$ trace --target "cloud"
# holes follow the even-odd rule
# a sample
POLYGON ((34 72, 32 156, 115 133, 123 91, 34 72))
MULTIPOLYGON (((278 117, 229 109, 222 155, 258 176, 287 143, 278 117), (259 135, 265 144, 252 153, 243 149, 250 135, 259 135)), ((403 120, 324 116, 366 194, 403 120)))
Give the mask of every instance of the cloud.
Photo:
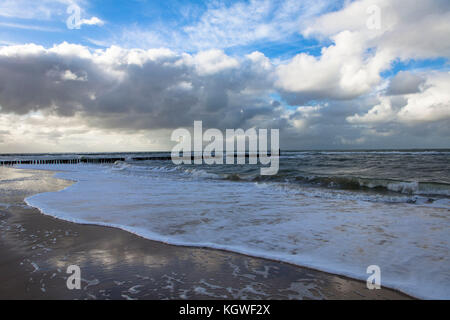
POLYGON ((97 17, 94 16, 89 19, 81 19, 79 22, 78 26, 87 25, 93 25, 102 26, 106 23, 105 22, 97 17))
MULTIPOLYGON (((9 19, 15 19, 36 20, 42 22, 43 20, 50 21, 58 20, 62 22, 67 20, 70 16, 72 14, 76 12, 85 15, 86 13, 84 9, 87 5, 85 0, 43 0, 39 1, 29 0, 2 0, 0 3, 0 17, 5 17, 9 19), (69 7, 78 9, 74 11, 67 11, 69 7)), ((32 30, 48 32, 62 32, 62 29, 42 26, 35 24, 28 24, 13 22, 1 22, 0 26, 10 28, 32 30)), ((84 18, 77 21, 76 27, 80 27, 83 25, 93 25, 102 26, 106 23, 95 15, 89 19, 84 18)))
POLYGON ((57 66, 53 69, 49 70, 46 74, 48 77, 54 79, 56 83, 59 81, 87 81, 87 74, 84 72, 79 72, 79 74, 74 73, 70 70, 69 69, 62 71, 59 70, 57 66))
POLYGON ((357 114, 353 115, 354 116, 347 117, 347 121, 351 123, 371 123, 386 122, 395 121, 396 117, 395 116, 395 112, 391 105, 391 100, 387 98, 380 98, 380 103, 371 108, 367 113, 361 116, 357 114))
POLYGON ((0 143, 4 143, 5 139, 5 137, 9 135, 10 134, 9 130, 0 130, 0 143))
POLYGON ((407 104, 397 112, 400 121, 407 122, 430 122, 435 121, 450 120, 450 73, 438 73, 429 75, 424 85, 427 88, 422 92, 407 96, 407 104))
POLYGON ((6 114, 0 114, 0 149, 2 153, 12 153, 21 152, 25 153, 36 152, 96 152, 119 151, 136 151, 163 150, 167 148, 167 136, 170 136, 170 132, 163 130, 153 130, 150 136, 148 131, 118 132, 105 129, 89 127, 80 117, 60 117, 56 115, 38 111, 26 115, 6 114), (8 130, 2 130, 3 127, 8 128, 8 130), (7 124, 14 124, 13 126, 7 124))
POLYGON ((328 6, 330 2, 321 0, 315 1, 299 1, 295 0, 273 1, 266 0, 260 1, 252 0, 247 2, 240 2, 234 3, 228 6, 222 3, 217 3, 209 7, 200 18, 198 22, 184 27, 184 32, 188 35, 189 41, 196 48, 201 49, 212 47, 220 48, 244 45, 259 41, 276 41, 297 33, 302 22, 312 16, 324 11, 328 6))
POLYGON ((64 81, 70 81, 68 80, 75 81, 87 81, 87 77, 85 74, 80 76, 76 75, 76 74, 69 70, 67 70, 62 73, 61 75, 61 79, 64 81))
POLYGON ((228 69, 233 69, 239 67, 239 64, 237 60, 233 58, 226 55, 223 51, 219 50, 209 50, 200 52, 193 57, 192 58, 188 55, 184 56, 188 64, 195 65, 197 73, 201 75, 210 75, 222 72, 228 69))
POLYGON ((387 92, 388 95, 396 95, 409 94, 419 92, 425 80, 423 76, 419 74, 412 73, 407 71, 401 71, 395 75, 391 80, 388 87, 387 92))
POLYGON ((0 22, 0 27, 4 27, 18 29, 33 30, 37 31, 52 32, 60 32, 63 30, 56 28, 46 27, 35 25, 24 24, 14 23, 0 22))
POLYGON ((235 2, 221 1, 207 2, 206 9, 197 6, 194 14, 189 14, 187 18, 183 16, 180 20, 167 23, 157 21, 152 25, 143 27, 136 25, 126 27, 120 36, 116 37, 113 41, 128 47, 167 47, 180 51, 202 51, 212 49, 223 49, 227 48, 252 45, 256 43, 262 43, 284 41, 290 37, 297 36, 302 24, 312 17, 326 11, 335 2, 328 0, 252 0, 235 2))
POLYGON ((291 60, 280 65, 277 71, 279 78, 277 85, 286 99, 292 103, 303 103, 313 99, 351 99, 368 93, 381 82, 381 72, 390 68, 392 63, 397 60, 403 61, 441 57, 450 58, 450 43, 448 39, 448 31, 450 27, 450 2, 437 0, 424 2, 392 0, 361 0, 347 3, 342 9, 310 19, 301 32, 304 36, 331 40, 333 44, 322 49, 320 56, 316 57, 305 53, 300 53, 291 60), (368 28, 367 21, 371 17, 367 10, 374 6, 380 10, 380 29, 368 28))
POLYGON ((268 60, 261 53, 255 53, 239 60, 228 56, 220 51, 206 51, 193 55, 185 54, 179 55, 167 49, 142 50, 136 49, 129 50, 116 47, 91 52, 87 47, 63 43, 48 49, 35 45, 13 46, 0 48, 0 96, 1 112, 23 115, 30 112, 43 111, 60 116, 78 116, 94 127, 130 130, 169 128, 180 126, 191 126, 194 120, 200 117, 209 125, 219 127, 234 126, 251 121, 255 115, 273 114, 273 110, 267 100, 268 91, 271 86, 269 73, 270 69, 268 60))
POLYGON ((450 56, 450 44, 447 40, 448 34, 450 11, 450 2, 443 0, 418 1, 412 0, 361 0, 347 3, 341 10, 325 14, 311 21, 302 33, 308 36, 330 37, 344 31, 356 32, 364 36, 367 47, 376 47, 380 50, 387 50, 393 55, 402 59, 450 56), (367 9, 375 7, 380 10, 380 29, 368 28, 367 23, 373 13, 367 9))
POLYGON ((380 72, 389 67, 389 59, 382 51, 374 54, 367 54, 360 34, 348 31, 344 31, 333 37, 334 45, 322 49, 321 57, 316 57, 303 53, 297 55, 289 62, 278 66, 277 71, 278 77, 277 86, 284 92, 287 99, 294 104, 303 103, 313 99, 351 99, 367 93, 381 81, 380 72))
POLYGON ((0 16, 11 18, 31 19, 46 20, 50 19, 55 16, 64 13, 67 6, 71 4, 83 2, 82 1, 68 0, 43 0, 39 1, 29 0, 2 0, 0 3, 0 16))
MULTIPOLYGON (((179 54, 168 49, 127 49, 116 47, 100 50, 91 50, 85 46, 63 43, 47 49, 36 44, 0 47, 0 123, 4 123, 0 130, 9 130, 8 145, 3 142, 1 150, 12 149, 14 144, 24 151, 25 141, 39 139, 41 150, 61 151, 65 148, 81 151, 84 144, 90 150, 121 150, 168 149, 171 130, 180 127, 191 127, 194 120, 202 120, 205 127, 224 128, 280 128, 282 148, 336 148, 340 146, 383 147, 407 144, 414 135, 422 143, 445 145, 449 116, 448 90, 450 78, 447 72, 421 73, 423 81, 418 92, 388 96, 383 94, 395 86, 400 89, 403 78, 408 84, 410 75, 394 77, 377 95, 362 95, 349 100, 338 99, 316 104, 298 104, 295 109, 286 108, 285 102, 272 98, 279 78, 278 67, 259 51, 240 57, 232 57, 219 50, 210 50, 193 54, 179 54), (121 141, 121 149, 113 141, 121 141), (104 146, 97 142, 105 139, 104 146)), ((328 79, 318 77, 321 82, 328 79)))
MULTIPOLYGON (((446 72, 436 72, 426 76, 424 83, 424 87, 423 91, 406 94, 403 95, 404 105, 399 107, 394 104, 395 100, 389 97, 380 97, 380 103, 371 108, 367 113, 360 115, 356 114, 347 118, 347 121, 351 123, 364 123, 368 124, 392 122, 412 124, 417 122, 422 123, 427 122, 446 121, 450 121, 450 73, 446 72)), ((404 78, 406 75, 400 75, 400 78, 404 78)))
POLYGON ((62 10, 71 1, 66 1, 62 0, 58 1, 51 1, 45 0, 41 1, 23 0, 4 0, 0 2, 0 16, 5 17, 11 18, 32 19, 40 19, 44 20, 49 19, 59 10, 62 10))

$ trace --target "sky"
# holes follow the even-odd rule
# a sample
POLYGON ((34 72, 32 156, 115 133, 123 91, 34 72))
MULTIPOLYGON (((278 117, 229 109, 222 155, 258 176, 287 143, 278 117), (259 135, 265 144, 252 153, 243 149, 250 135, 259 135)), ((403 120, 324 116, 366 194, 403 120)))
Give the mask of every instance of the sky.
POLYGON ((174 143, 169 140, 175 128, 191 128, 195 120, 203 120, 203 127, 222 129, 275 128, 280 130, 280 149, 371 149, 450 148, 450 2, 446 0, 361 0, 349 1, 309 0, 191 1, 101 0, 0 0, 0 153, 39 152, 169 151, 174 143))

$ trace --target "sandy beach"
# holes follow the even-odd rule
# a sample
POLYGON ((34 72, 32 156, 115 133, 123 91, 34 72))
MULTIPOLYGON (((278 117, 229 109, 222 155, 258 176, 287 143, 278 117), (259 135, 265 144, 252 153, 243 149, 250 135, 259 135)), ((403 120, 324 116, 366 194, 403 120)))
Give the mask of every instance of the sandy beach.
POLYGON ((217 250, 174 246, 148 240, 118 229, 89 225, 80 225, 47 216, 24 204, 24 198, 38 192, 57 191, 69 186, 71 182, 52 178, 54 172, 0 168, 1 185, 0 190, 0 299, 411 299, 407 295, 385 288, 378 290, 368 290, 364 282, 293 265, 217 250), (69 290, 65 284, 68 276, 66 272, 68 265, 77 265, 81 267, 82 290, 69 290))

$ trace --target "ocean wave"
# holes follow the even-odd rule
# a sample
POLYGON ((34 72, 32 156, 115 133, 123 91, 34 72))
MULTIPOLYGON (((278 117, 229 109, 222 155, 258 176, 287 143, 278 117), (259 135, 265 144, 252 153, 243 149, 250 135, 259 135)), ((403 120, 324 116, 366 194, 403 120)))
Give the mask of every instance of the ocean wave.
POLYGON ((202 169, 188 168, 189 169, 185 169, 184 172, 190 175, 195 178, 199 178, 216 179, 220 179, 220 177, 218 174, 212 173, 202 169))
POLYGON ((323 187, 331 189, 356 190, 371 190, 383 192, 392 192, 411 195, 436 196, 450 196, 450 185, 443 183, 408 181, 400 181, 381 179, 364 178, 360 177, 330 176, 300 175, 293 177, 282 172, 278 175, 272 176, 263 176, 256 174, 239 174, 237 173, 225 174, 220 177, 223 179, 233 181, 271 182, 287 182, 297 184, 323 187))
POLYGON ((180 178, 216 180, 235 182, 244 182, 255 183, 261 186, 273 187, 286 192, 297 193, 308 196, 330 199, 335 199, 393 203, 405 203, 449 208, 448 203, 435 202, 441 198, 450 196, 450 185, 445 184, 410 181, 399 181, 353 177, 331 176, 299 175, 294 178, 289 170, 281 170, 277 176, 261 176, 256 170, 243 173, 227 173, 213 172, 197 167, 170 166, 152 165, 143 166, 120 162, 114 165, 114 170, 125 171, 141 176, 146 173, 165 173, 174 174, 180 178))

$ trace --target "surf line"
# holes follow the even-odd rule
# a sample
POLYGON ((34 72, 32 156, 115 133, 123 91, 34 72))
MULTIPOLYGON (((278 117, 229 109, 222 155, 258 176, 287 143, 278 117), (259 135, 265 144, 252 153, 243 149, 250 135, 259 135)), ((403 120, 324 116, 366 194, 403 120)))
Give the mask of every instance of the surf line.
POLYGON ((171 154, 172 162, 177 165, 182 164, 204 164, 211 165, 224 163, 224 149, 225 151, 225 164, 235 164, 235 157, 237 164, 245 164, 248 157, 248 164, 254 165, 258 163, 269 166, 260 168, 261 175, 274 175, 278 173, 279 167, 279 129, 270 129, 270 154, 268 154, 268 129, 260 129, 250 128, 245 131, 242 129, 226 129, 225 138, 221 130, 214 128, 207 129, 203 134, 203 126, 202 121, 194 121, 193 134, 193 139, 189 130, 185 128, 179 128, 173 131, 171 137, 171 141, 179 142, 172 149, 171 154), (248 139, 248 155, 246 152, 246 142, 248 139), (204 142, 208 143, 204 148, 204 142), (235 150, 235 144, 238 146, 235 150))

